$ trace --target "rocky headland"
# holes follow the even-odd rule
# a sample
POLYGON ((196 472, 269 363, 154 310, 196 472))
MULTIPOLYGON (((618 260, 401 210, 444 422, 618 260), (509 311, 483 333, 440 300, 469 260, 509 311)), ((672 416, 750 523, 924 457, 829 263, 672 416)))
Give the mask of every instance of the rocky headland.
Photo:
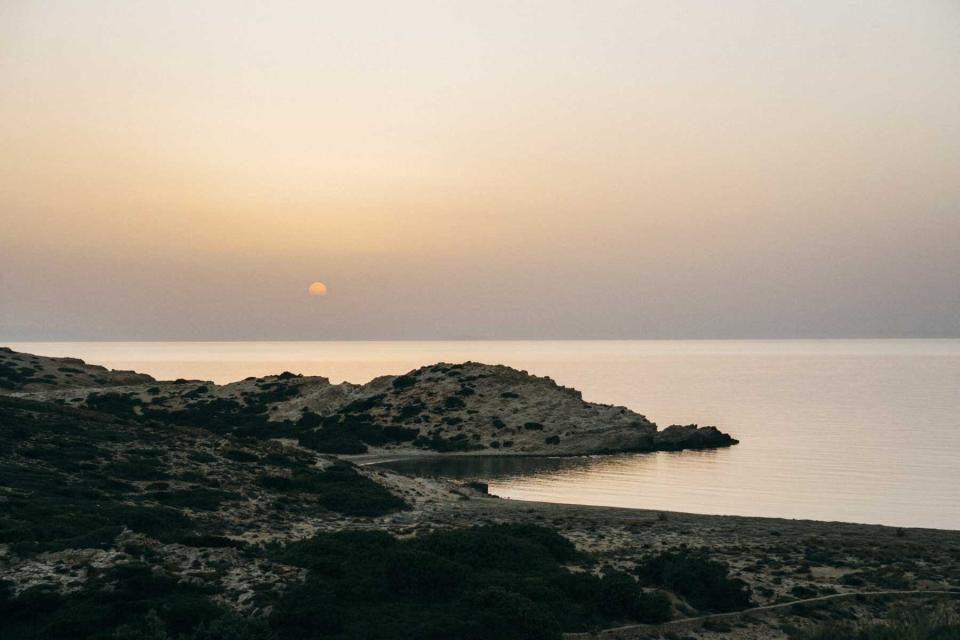
POLYGON ((644 416, 627 408, 584 401, 579 391, 507 366, 468 362, 461 364, 438 363, 397 376, 383 376, 364 384, 332 384, 327 378, 302 376, 288 373, 218 385, 208 381, 182 380, 159 382, 140 373, 112 371, 74 359, 48 358, 0 350, 0 392, 130 417, 174 424, 201 426, 215 431, 265 439, 297 439, 301 445, 323 453, 342 454, 424 452, 476 455, 574 455, 727 447, 738 441, 713 427, 672 425, 662 430, 644 416))

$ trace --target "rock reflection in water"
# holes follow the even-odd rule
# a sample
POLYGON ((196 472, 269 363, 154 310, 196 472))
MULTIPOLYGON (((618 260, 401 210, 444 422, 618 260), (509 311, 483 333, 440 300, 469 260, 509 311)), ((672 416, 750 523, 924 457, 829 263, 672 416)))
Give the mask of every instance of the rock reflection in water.
POLYGON ((442 477, 463 480, 507 480, 513 478, 537 476, 562 475, 585 471, 604 460, 611 461, 610 456, 543 457, 495 456, 470 456, 468 457, 436 458, 424 458, 401 460, 382 463, 378 465, 406 474, 422 477, 442 477))
POLYGON ((696 451, 555 457, 525 456, 480 456, 432 457, 398 460, 382 463, 377 465, 410 475, 422 477, 441 477, 462 480, 492 481, 501 484, 523 484, 529 481, 552 481, 561 480, 566 484, 581 478, 591 478, 622 474, 636 474, 643 466, 656 465, 658 456, 696 458, 699 464, 708 463, 717 456, 715 450, 696 451))

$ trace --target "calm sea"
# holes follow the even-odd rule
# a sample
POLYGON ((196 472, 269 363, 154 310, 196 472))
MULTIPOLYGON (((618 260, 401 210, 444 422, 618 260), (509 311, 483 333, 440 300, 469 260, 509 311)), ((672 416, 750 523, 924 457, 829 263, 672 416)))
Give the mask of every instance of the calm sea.
POLYGON ((71 355, 114 368, 135 369, 162 378, 199 378, 222 382, 287 370, 355 382, 440 361, 477 361, 508 364, 582 390, 587 400, 628 406, 664 426, 675 423, 713 424, 742 440, 740 445, 726 450, 529 461, 482 461, 441 468, 440 472, 490 480, 493 493, 509 498, 707 513, 818 519, 960 529, 960 340, 856 340, 852 341, 518 341, 451 342, 12 343, 14 349, 48 355, 71 355))

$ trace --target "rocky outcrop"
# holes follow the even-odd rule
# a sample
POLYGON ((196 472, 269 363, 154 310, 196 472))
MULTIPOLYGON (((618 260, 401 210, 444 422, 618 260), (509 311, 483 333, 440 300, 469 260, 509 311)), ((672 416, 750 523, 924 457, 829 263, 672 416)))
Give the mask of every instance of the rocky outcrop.
POLYGON ((657 426, 644 416, 624 407, 583 401, 580 391, 559 385, 548 377, 540 377, 507 366, 468 362, 460 364, 439 363, 397 376, 385 376, 353 389, 338 399, 344 403, 330 405, 330 390, 300 394, 273 413, 278 417, 318 416, 318 431, 335 434, 337 429, 365 429, 372 425, 387 425, 404 430, 395 441, 366 443, 370 446, 392 451, 400 449, 428 449, 445 453, 496 455, 571 455, 729 446, 738 441, 712 427, 678 427, 659 432, 657 426))
MULTIPOLYGON (((260 438, 290 438, 319 452, 344 455, 377 453, 430 452, 449 454, 518 455, 571 455, 711 448, 734 445, 738 441, 712 427, 674 426, 661 431, 646 417, 627 408, 584 401, 580 392, 543 377, 502 365, 470 363, 439 363, 396 376, 381 376, 366 384, 333 384, 324 377, 308 377, 287 373, 222 385, 201 381, 156 382, 151 377, 82 365, 87 373, 61 374, 38 388, 20 385, 19 394, 74 406, 171 424, 202 427, 215 432, 260 438), (97 382, 83 388, 82 381, 97 382)), ((64 360, 14 354, 44 371, 59 366, 64 360)))
POLYGON ((672 450, 718 448, 738 444, 738 440, 712 426, 700 427, 692 423, 691 425, 672 425, 654 435, 654 448, 658 450, 672 450))

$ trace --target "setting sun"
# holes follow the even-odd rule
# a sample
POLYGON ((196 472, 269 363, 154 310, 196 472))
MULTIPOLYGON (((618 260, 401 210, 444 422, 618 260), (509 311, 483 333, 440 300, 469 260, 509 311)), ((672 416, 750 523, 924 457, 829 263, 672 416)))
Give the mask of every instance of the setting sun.
POLYGON ((316 281, 311 284, 308 289, 308 293, 312 296, 325 296, 327 293, 327 286, 322 282, 316 281))

